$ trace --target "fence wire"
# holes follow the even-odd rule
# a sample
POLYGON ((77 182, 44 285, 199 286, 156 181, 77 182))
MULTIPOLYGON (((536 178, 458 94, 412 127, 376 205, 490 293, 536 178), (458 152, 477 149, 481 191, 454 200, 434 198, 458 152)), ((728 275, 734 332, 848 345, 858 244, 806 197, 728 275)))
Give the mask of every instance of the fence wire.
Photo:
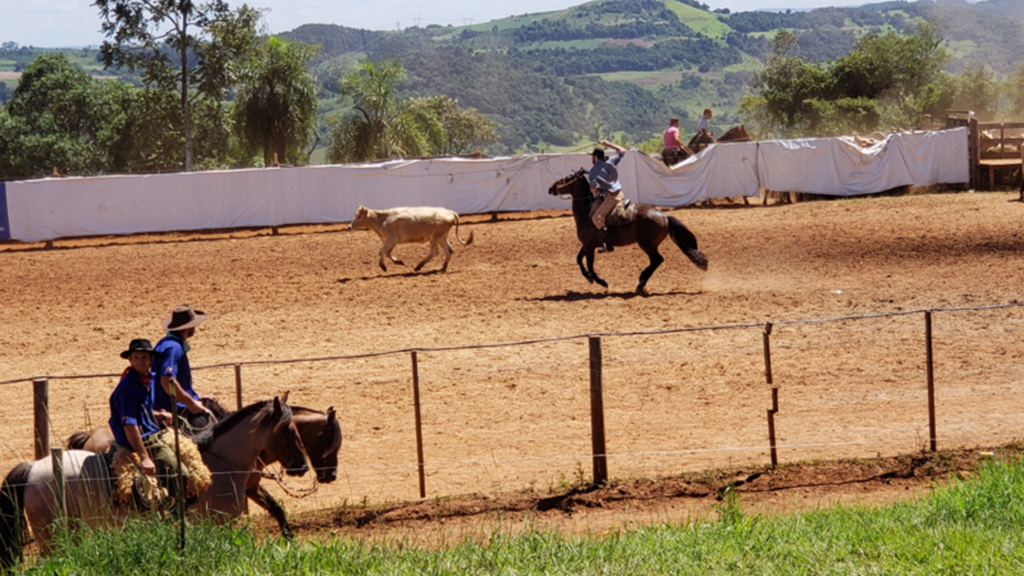
MULTIPOLYGON (((781 461, 861 457, 921 451, 929 442, 923 313, 933 312, 938 441, 943 449, 1020 438, 1024 398, 1015 393, 1024 381, 1024 304, 1009 304, 777 322, 771 324, 772 385, 766 380, 763 345, 764 323, 594 334, 469 346, 403 349, 369 354, 230 363, 199 367, 204 393, 214 393, 229 410, 235 407, 236 366, 242 377, 242 404, 288 392, 290 404, 325 410, 312 399, 330 398, 344 433, 337 481, 324 486, 300 508, 335 506, 343 502, 410 500, 419 495, 411 352, 417 352, 426 494, 446 495, 550 488, 590 476, 592 458, 588 337, 602 337, 604 423, 610 474, 614 477, 662 476, 711 468, 766 464, 768 457, 766 416, 773 386, 778 388, 777 447, 781 461)), ((72 431, 105 425, 108 416, 107 399, 120 374, 49 376, 49 444, 61 446, 72 431)), ((8 437, 0 441, 0 463, 8 467, 33 458, 33 401, 29 394, 10 394, 0 411, 8 423, 8 437)), ((32 383, 30 378, 0 382, 4 385, 32 383)))

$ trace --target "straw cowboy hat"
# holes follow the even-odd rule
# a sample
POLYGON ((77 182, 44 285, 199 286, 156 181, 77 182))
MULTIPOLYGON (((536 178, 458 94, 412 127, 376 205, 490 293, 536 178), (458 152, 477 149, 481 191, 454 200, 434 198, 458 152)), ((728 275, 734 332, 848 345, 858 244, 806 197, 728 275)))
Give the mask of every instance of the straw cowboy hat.
POLYGON ((139 351, 143 351, 151 353, 154 353, 154 349, 150 341, 146 339, 133 339, 130 343, 128 349, 120 354, 121 358, 126 359, 130 357, 132 352, 139 351))
POLYGON ((193 310, 188 304, 175 307, 172 312, 172 315, 163 321, 163 328, 165 331, 172 332, 194 327, 198 325, 207 319, 207 315, 201 311, 193 310))

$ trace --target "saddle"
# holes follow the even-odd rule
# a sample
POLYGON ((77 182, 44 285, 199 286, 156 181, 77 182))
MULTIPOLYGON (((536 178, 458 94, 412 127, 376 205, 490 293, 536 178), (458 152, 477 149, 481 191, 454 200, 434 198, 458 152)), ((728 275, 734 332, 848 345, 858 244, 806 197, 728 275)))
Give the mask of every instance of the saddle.
MULTIPOLYGON (((107 461, 112 485, 111 492, 113 503, 118 506, 131 505, 135 510, 159 512, 170 509, 174 504, 167 489, 159 484, 158 478, 147 476, 143 473, 139 457, 134 451, 112 443, 112 450, 103 455, 107 461)), ((194 442, 186 436, 180 434, 179 441, 181 464, 189 469, 188 484, 186 488, 186 504, 195 499, 199 494, 209 488, 212 478, 194 442)), ((165 429, 159 433, 161 441, 173 447, 173 430, 165 429)))
MULTIPOLYGON (((637 216, 636 205, 630 200, 623 197, 623 201, 617 205, 605 218, 605 223, 608 227, 627 225, 633 222, 637 216)), ((594 197, 590 209, 589 215, 591 219, 605 197, 603 192, 594 197)))

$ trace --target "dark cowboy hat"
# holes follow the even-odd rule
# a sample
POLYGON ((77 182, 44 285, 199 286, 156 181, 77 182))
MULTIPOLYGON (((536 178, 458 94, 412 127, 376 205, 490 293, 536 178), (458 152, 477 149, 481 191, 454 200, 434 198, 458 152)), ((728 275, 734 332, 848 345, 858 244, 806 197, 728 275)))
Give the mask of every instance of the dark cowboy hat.
POLYGON ((590 154, 595 157, 599 160, 604 160, 605 158, 605 153, 603 149, 597 148, 590 154))
POLYGON ((154 353, 154 349, 150 341, 146 339, 133 339, 130 343, 128 349, 120 354, 121 358, 128 359, 133 351, 143 351, 151 353, 154 353))
POLYGON ((207 315, 201 311, 193 310, 188 304, 175 307, 172 312, 172 315, 163 321, 163 328, 165 331, 172 332, 194 327, 198 325, 207 319, 207 315))

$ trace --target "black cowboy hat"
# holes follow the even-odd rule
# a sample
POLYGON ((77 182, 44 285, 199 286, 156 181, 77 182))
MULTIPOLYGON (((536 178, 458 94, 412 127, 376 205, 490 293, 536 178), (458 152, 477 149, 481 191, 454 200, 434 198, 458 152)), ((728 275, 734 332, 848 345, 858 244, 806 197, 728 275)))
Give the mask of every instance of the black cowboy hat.
POLYGON ((150 341, 146 339, 133 339, 130 343, 128 349, 120 354, 121 358, 126 359, 130 357, 132 352, 139 351, 144 351, 152 354, 154 353, 154 349, 150 341))
POLYGON ((603 149, 597 148, 590 154, 595 157, 599 160, 604 160, 605 158, 605 153, 603 149))
POLYGON ((201 311, 192 309, 190 305, 184 304, 174 308, 171 316, 165 319, 162 326, 165 331, 172 332, 194 327, 198 325, 207 319, 207 315, 201 311))

